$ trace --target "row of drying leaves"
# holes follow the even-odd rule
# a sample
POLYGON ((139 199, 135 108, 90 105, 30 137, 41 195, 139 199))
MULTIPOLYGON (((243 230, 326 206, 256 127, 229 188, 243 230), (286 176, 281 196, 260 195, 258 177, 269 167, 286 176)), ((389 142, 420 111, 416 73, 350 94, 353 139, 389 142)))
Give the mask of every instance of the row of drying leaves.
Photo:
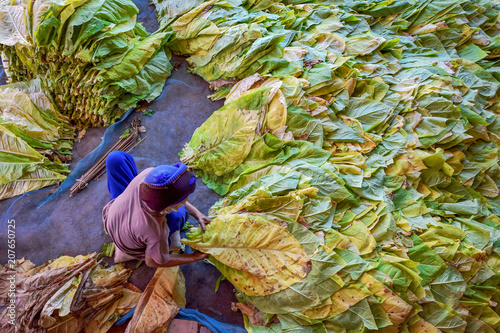
POLYGON ((155 1, 161 27, 174 34, 166 45, 175 53, 189 56, 190 71, 203 77, 216 91, 210 98, 227 100, 196 132, 179 156, 216 192, 225 196, 210 209, 214 219, 204 234, 194 229, 184 243, 212 255, 210 260, 237 289, 240 301, 256 306, 260 315, 249 316, 248 331, 356 332, 369 330, 415 332, 495 332, 499 326, 500 241, 499 88, 500 25, 498 21, 499 3, 490 1, 409 2, 404 0, 391 2, 277 1, 170 1, 155 1))

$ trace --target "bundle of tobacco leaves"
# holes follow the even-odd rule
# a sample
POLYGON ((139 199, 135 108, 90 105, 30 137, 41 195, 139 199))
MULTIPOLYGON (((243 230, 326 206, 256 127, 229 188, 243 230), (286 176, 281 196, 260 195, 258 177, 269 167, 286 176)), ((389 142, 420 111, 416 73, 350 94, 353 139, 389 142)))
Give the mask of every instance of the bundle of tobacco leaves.
POLYGON ((2 296, 0 302, 2 306, 10 304, 10 300, 14 299, 16 303, 16 317, 13 325, 10 321, 8 308, 0 314, 0 326, 3 332, 106 332, 120 316, 126 313, 136 306, 141 295, 141 291, 126 283, 131 271, 120 264, 106 268, 96 261, 97 253, 84 256, 71 257, 63 256, 48 263, 37 267, 29 261, 23 260, 17 261, 15 267, 6 266, 0 269, 0 289, 2 296), (14 273, 16 277, 15 298, 7 297, 10 286, 9 278, 14 273))
POLYGON ((50 101, 41 89, 39 79, 26 82, 21 82, 0 86, 0 200, 61 182, 69 171, 66 163, 71 159, 71 151, 73 144, 74 128, 68 125, 68 119, 62 115, 50 101))

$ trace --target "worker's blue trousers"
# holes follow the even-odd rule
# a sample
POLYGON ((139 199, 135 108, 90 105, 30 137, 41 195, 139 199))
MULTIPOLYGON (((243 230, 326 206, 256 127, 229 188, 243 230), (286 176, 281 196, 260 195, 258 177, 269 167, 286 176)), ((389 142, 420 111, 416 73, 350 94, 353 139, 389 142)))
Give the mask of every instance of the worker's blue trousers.
MULTIPOLYGON (((136 165, 132 155, 122 151, 113 151, 106 157, 107 184, 110 195, 110 200, 117 198, 125 190, 128 185, 138 174, 136 165)), ((166 214, 167 224, 170 231, 170 235, 176 231, 181 229, 187 220, 189 215, 184 205, 176 211, 166 214)))

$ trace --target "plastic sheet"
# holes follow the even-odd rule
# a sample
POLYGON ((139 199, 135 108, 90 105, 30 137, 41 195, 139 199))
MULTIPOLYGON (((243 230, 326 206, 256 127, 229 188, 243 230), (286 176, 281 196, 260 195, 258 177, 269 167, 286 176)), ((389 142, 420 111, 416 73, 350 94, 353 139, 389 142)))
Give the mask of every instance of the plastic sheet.
POLYGON ((77 179, 81 177, 86 172, 111 148, 114 143, 117 133, 122 133, 118 131, 121 127, 121 123, 131 114, 134 109, 130 109, 119 121, 108 127, 104 135, 100 144, 90 153, 80 160, 68 176, 51 196, 42 202, 38 207, 39 208, 58 197, 63 193, 70 189, 77 179))

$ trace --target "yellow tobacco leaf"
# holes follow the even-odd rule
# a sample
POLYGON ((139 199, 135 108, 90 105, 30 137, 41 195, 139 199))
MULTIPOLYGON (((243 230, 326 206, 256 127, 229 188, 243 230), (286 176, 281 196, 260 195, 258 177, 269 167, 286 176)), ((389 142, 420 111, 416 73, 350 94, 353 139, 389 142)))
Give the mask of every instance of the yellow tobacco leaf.
POLYGON ((249 295, 265 295, 277 292, 284 289, 305 277, 311 268, 310 260, 300 243, 287 230, 265 218, 240 214, 220 215, 208 225, 204 233, 198 233, 182 241, 186 244, 199 251, 211 254, 215 259, 226 267, 222 272, 234 285, 249 295))
POLYGON ((359 281, 363 284, 376 296, 381 299, 381 305, 388 315, 393 324, 393 325, 386 327, 381 330, 384 332, 398 332, 401 326, 410 312, 412 311, 413 307, 407 303, 387 287, 367 273, 364 273, 361 277, 359 281))

